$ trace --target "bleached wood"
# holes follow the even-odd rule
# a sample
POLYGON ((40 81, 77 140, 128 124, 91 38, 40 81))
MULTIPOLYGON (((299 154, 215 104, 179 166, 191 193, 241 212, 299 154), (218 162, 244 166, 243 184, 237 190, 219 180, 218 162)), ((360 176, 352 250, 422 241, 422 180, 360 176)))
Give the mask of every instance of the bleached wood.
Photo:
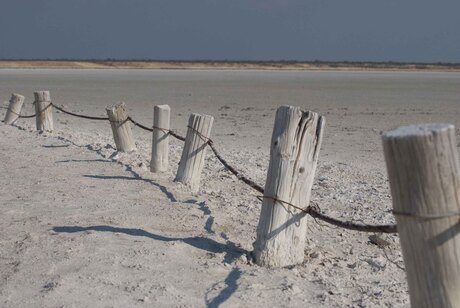
POLYGON ((136 149, 128 116, 125 103, 121 102, 117 104, 106 108, 107 113, 111 126, 116 147, 118 151, 125 152, 130 152, 136 149))
POLYGON ((207 145, 207 140, 210 136, 212 126, 214 118, 208 115, 192 114, 189 118, 188 126, 189 126, 181 158, 175 180, 189 186, 192 192, 197 193, 199 190, 199 185, 202 171, 204 164, 207 145))
POLYGON ((50 91, 38 91, 34 93, 35 101, 34 101, 36 117, 36 129, 41 132, 47 131, 48 132, 53 132, 53 107, 49 104, 51 104, 50 91))
POLYGON ((402 127, 384 134, 383 143, 395 214, 406 270, 412 307, 460 307, 460 215, 434 219, 424 219, 419 216, 446 215, 460 212, 459 164, 455 138, 455 130, 453 125, 445 124, 425 124, 402 127), (405 212, 410 215, 397 215, 405 212))
POLYGON ((168 169, 169 159, 169 135, 167 131, 170 127, 170 107, 167 105, 155 105, 154 108, 153 119, 152 146, 152 155, 151 159, 150 168, 151 172, 163 172, 168 169))
POLYGON ((13 93, 10 99, 10 102, 4 119, 4 123, 7 124, 11 124, 15 123, 17 119, 18 119, 21 112, 25 97, 19 94, 13 93))
MULTIPOLYGON (((322 139, 322 135, 325 119, 316 113, 302 110, 298 107, 283 106, 277 109, 274 128, 271 141, 270 160, 265 188, 265 196, 288 202, 297 206, 305 208, 309 205, 312 186, 322 139)), ((257 230, 257 238, 254 244, 254 257, 258 265, 272 267, 282 267, 301 263, 304 258, 304 250, 306 235, 307 220, 304 213, 288 205, 269 198, 264 198, 257 230)))

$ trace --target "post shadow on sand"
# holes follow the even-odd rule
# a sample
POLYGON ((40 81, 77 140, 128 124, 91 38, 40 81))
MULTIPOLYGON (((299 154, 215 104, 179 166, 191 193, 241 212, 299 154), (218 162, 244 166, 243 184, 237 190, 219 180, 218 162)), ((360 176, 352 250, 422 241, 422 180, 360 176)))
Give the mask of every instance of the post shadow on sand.
POLYGON ((231 263, 244 254, 248 254, 249 252, 236 246, 234 242, 228 241, 224 244, 216 241, 212 239, 200 236, 188 237, 183 238, 175 237, 168 237, 148 232, 142 229, 113 227, 105 225, 100 225, 98 226, 91 226, 87 227, 75 226, 55 226, 52 230, 57 233, 75 233, 89 231, 120 233, 132 236, 141 237, 146 237, 154 240, 166 242, 181 241, 193 247, 206 251, 214 253, 225 253, 224 260, 225 263, 231 263))

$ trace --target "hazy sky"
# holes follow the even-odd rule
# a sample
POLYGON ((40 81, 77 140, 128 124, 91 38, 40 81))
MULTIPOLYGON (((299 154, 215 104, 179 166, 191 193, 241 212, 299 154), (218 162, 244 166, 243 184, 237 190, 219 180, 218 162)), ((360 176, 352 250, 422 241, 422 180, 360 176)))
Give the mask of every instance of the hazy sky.
POLYGON ((97 58, 152 59, 281 60, 336 60, 446 62, 460 62, 460 0, 244 0, 9 0, 0 0, 0 58, 97 58))

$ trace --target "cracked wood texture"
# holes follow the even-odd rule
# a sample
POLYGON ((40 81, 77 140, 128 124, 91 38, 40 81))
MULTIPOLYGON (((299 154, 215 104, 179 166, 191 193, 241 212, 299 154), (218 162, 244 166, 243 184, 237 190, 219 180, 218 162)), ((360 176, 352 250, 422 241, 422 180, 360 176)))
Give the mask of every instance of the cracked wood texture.
POLYGON ((4 123, 7 124, 11 124, 15 123, 17 119, 18 119, 21 112, 25 97, 19 94, 13 93, 9 102, 8 110, 7 111, 4 119, 4 123))
POLYGON ((274 128, 271 141, 270 160, 265 188, 265 197, 263 201, 257 232, 257 238, 254 244, 254 257, 258 265, 270 267, 282 267, 297 264, 303 262, 307 223, 306 214, 284 203, 274 200, 273 198, 294 204, 305 209, 309 205, 311 193, 322 137, 325 119, 316 113, 302 110, 298 107, 288 106, 282 106, 277 110, 274 128))
POLYGON ((459 167, 454 125, 445 124, 425 124, 402 127, 384 134, 383 143, 394 209, 406 270, 412 307, 460 307, 460 216, 454 214, 460 212, 459 167))
POLYGON ((180 182, 190 187, 191 191, 196 194, 199 190, 199 187, 202 170, 204 166, 207 143, 209 139, 214 118, 208 115, 191 114, 189 118, 187 134, 181 158, 176 176, 175 181, 180 182))
POLYGON ((36 119, 36 129, 41 132, 53 132, 53 107, 49 105, 51 104, 50 91, 38 91, 34 93, 35 102, 34 100, 35 107, 36 119))
POLYGON ((125 152, 130 152, 136 149, 129 120, 128 119, 128 114, 126 108, 125 102, 121 102, 117 104, 106 108, 107 113, 111 126, 116 147, 118 151, 125 152))
POLYGON ((150 168, 151 172, 162 172, 167 171, 169 162, 169 133, 166 131, 170 129, 170 107, 167 105, 154 105, 153 121, 152 142, 152 153, 151 157, 150 168))

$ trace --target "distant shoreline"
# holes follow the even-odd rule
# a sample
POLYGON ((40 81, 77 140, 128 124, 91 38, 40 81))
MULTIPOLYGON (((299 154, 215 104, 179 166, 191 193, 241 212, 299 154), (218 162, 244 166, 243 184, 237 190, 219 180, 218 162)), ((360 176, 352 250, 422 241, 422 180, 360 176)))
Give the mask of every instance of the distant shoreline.
POLYGON ((0 60, 0 69, 160 69, 171 69, 186 70, 190 69, 223 70, 263 70, 308 71, 429 71, 452 72, 460 72, 460 64, 456 63, 406 63, 384 62, 322 62, 318 61, 310 62, 284 61, 157 61, 109 60, 105 61, 89 60, 0 60))

